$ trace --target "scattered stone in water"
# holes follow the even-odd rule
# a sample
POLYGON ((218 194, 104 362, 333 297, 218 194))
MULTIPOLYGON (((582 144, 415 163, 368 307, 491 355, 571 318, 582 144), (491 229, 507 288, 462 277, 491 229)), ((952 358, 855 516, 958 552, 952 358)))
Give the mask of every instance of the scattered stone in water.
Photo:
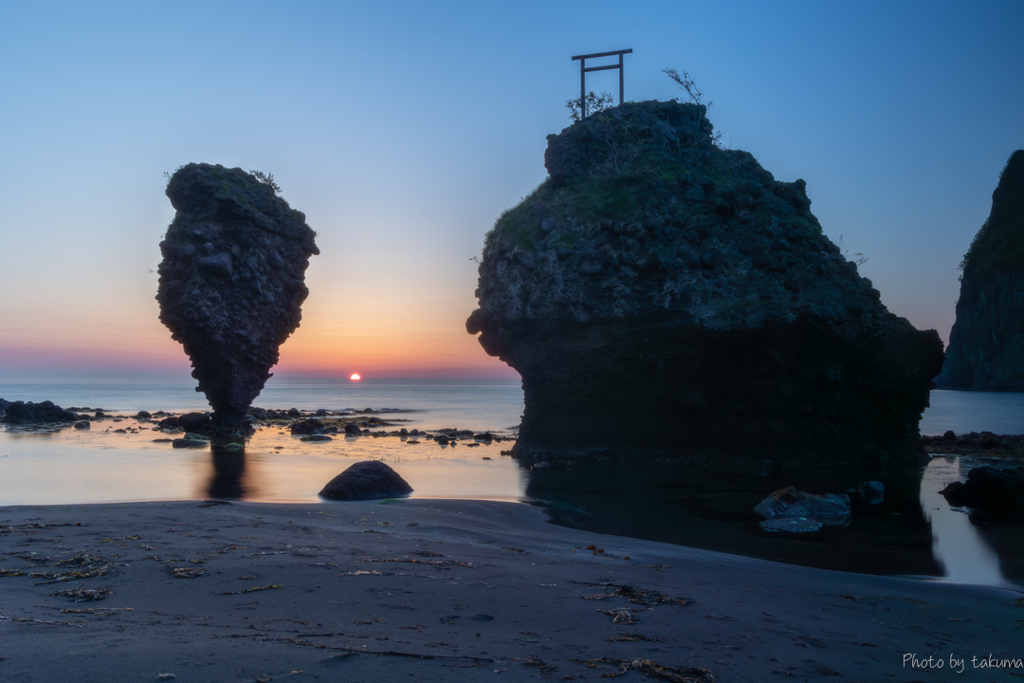
POLYGON ((87 430, 91 428, 91 423, 87 420, 81 420, 74 423, 74 428, 81 430, 87 430))
POLYGON ((849 491, 872 505, 880 504, 884 499, 884 492, 885 488, 883 483, 878 481, 869 481, 860 484, 849 491))
POLYGON ((304 442, 328 442, 333 441, 332 437, 321 434, 311 434, 302 436, 300 440, 304 442))
POLYGON ((295 423, 291 425, 290 430, 293 435, 309 435, 322 434, 324 430, 324 424, 319 420, 310 418, 295 423))
POLYGON ((186 438, 176 439, 172 440, 172 448, 203 448, 209 445, 207 441, 195 438, 187 438, 191 435, 186 435, 186 438))
POLYGON ((1005 513, 1019 507, 1024 507, 1024 466, 1003 469, 989 466, 972 468, 968 473, 966 482, 952 482, 940 492, 953 507, 968 507, 980 510, 1005 513))
POLYGON ((208 414, 197 412, 182 414, 178 419, 180 426, 188 432, 200 432, 211 420, 208 414))

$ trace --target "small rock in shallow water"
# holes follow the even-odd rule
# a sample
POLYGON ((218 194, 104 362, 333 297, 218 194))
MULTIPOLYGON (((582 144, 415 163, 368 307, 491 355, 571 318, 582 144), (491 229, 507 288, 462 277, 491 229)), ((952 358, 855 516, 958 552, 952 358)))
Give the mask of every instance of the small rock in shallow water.
POLYGON ((811 494, 800 491, 794 487, 789 487, 772 492, 753 509, 767 520, 804 518, 819 522, 825 526, 842 526, 849 523, 850 511, 850 500, 847 494, 811 494))
POLYGON ((172 447, 176 449, 185 448, 202 448, 207 446, 208 442, 201 440, 184 438, 186 439, 174 439, 172 442, 172 447))
POLYGON ((293 435, 306 434, 304 435, 322 434, 324 430, 324 424, 318 420, 310 418, 295 423, 291 425, 290 430, 293 435))
POLYGON ((91 423, 87 420, 81 420, 73 424, 75 429, 83 430, 87 430, 91 428, 91 423))
POLYGON ((997 512, 1007 512, 1018 506, 1024 506, 1024 466, 1003 469, 994 467, 984 466, 971 469, 968 473, 966 482, 952 482, 940 492, 952 507, 966 507, 997 512))
POLYGON ((1000 442, 992 432, 982 431, 978 440, 979 445, 985 448, 995 448, 1000 446, 1000 442))
POLYGON ((179 419, 180 426, 184 428, 188 432, 199 432, 206 424, 210 422, 210 418, 207 414, 198 412, 192 412, 181 415, 179 419))
POLYGON ((884 499, 884 483, 877 481, 868 481, 860 484, 849 491, 872 505, 881 503, 884 499))

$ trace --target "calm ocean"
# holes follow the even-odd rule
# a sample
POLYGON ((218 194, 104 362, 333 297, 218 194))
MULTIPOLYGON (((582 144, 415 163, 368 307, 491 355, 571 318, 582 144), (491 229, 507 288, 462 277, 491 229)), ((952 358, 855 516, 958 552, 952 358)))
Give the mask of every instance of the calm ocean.
MULTIPOLYGON (((523 409, 523 396, 519 384, 437 382, 428 380, 296 383, 272 380, 253 404, 264 408, 314 410, 321 408, 332 410, 363 409, 409 411, 404 417, 413 426, 424 428, 508 429, 518 425, 523 409)), ((139 410, 177 412, 210 410, 204 396, 196 393, 192 382, 140 383, 112 384, 0 383, 0 397, 9 400, 41 401, 50 400, 63 407, 88 407, 113 412, 135 412, 139 410)), ((1024 434, 1024 393, 959 392, 938 390, 931 393, 931 405, 925 412, 920 425, 922 434, 940 434, 947 430, 958 432, 989 431, 999 434, 1024 434)))
MULTIPOLYGON (((518 425, 523 409, 522 391, 518 384, 500 384, 423 381, 383 381, 295 383, 271 380, 253 404, 262 408, 312 410, 323 408, 336 411, 348 409, 400 410, 409 412, 401 416, 412 426, 429 429, 451 427, 479 430, 492 429, 506 430, 518 425)), ((39 401, 50 400, 63 407, 102 409, 109 412, 135 413, 140 410, 173 412, 206 411, 210 409, 203 395, 195 392, 193 382, 163 383, 140 383, 113 384, 0 384, 0 397, 9 400, 39 401)))

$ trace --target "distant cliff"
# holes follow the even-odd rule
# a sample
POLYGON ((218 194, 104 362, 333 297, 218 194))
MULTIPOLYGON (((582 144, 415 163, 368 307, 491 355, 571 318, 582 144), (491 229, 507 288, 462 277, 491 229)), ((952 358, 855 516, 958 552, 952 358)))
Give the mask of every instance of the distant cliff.
POLYGON ((486 239, 479 271, 478 307, 466 322, 487 353, 501 358, 522 375, 525 409, 516 453, 533 457, 696 456, 709 463, 727 460, 874 460, 919 449, 918 420, 927 404, 930 382, 942 365, 942 347, 936 331, 922 332, 884 308, 878 293, 823 233, 811 210, 804 181, 778 182, 747 152, 717 148, 704 106, 656 101, 625 104, 594 115, 548 138, 545 162, 550 178, 524 201, 501 216, 486 239))
POLYGON ((990 216, 975 237, 964 259, 960 296, 956 306, 956 321, 952 329, 943 369, 936 382, 939 387, 952 389, 1024 391, 1024 150, 1017 150, 1008 160, 994 193, 990 216))

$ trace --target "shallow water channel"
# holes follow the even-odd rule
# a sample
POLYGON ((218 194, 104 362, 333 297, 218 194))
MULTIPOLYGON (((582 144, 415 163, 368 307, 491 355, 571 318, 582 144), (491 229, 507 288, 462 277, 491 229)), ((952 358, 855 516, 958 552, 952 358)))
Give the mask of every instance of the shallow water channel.
POLYGON ((952 508, 938 492, 952 481, 965 479, 967 470, 979 463, 951 456, 934 458, 913 477, 889 479, 884 500, 873 506, 852 495, 853 511, 848 527, 826 527, 812 534, 780 534, 763 531, 752 508, 770 492, 791 485, 811 493, 841 493, 872 476, 849 470, 824 470, 786 477, 720 476, 668 467, 644 470, 625 465, 590 465, 568 471, 542 470, 531 474, 525 493, 545 508, 556 523, 584 530, 630 536, 820 568, 872 574, 929 577, 953 582, 1024 588, 1024 544, 1019 543, 1024 518, 986 520, 983 526, 972 522, 967 510, 952 508))

